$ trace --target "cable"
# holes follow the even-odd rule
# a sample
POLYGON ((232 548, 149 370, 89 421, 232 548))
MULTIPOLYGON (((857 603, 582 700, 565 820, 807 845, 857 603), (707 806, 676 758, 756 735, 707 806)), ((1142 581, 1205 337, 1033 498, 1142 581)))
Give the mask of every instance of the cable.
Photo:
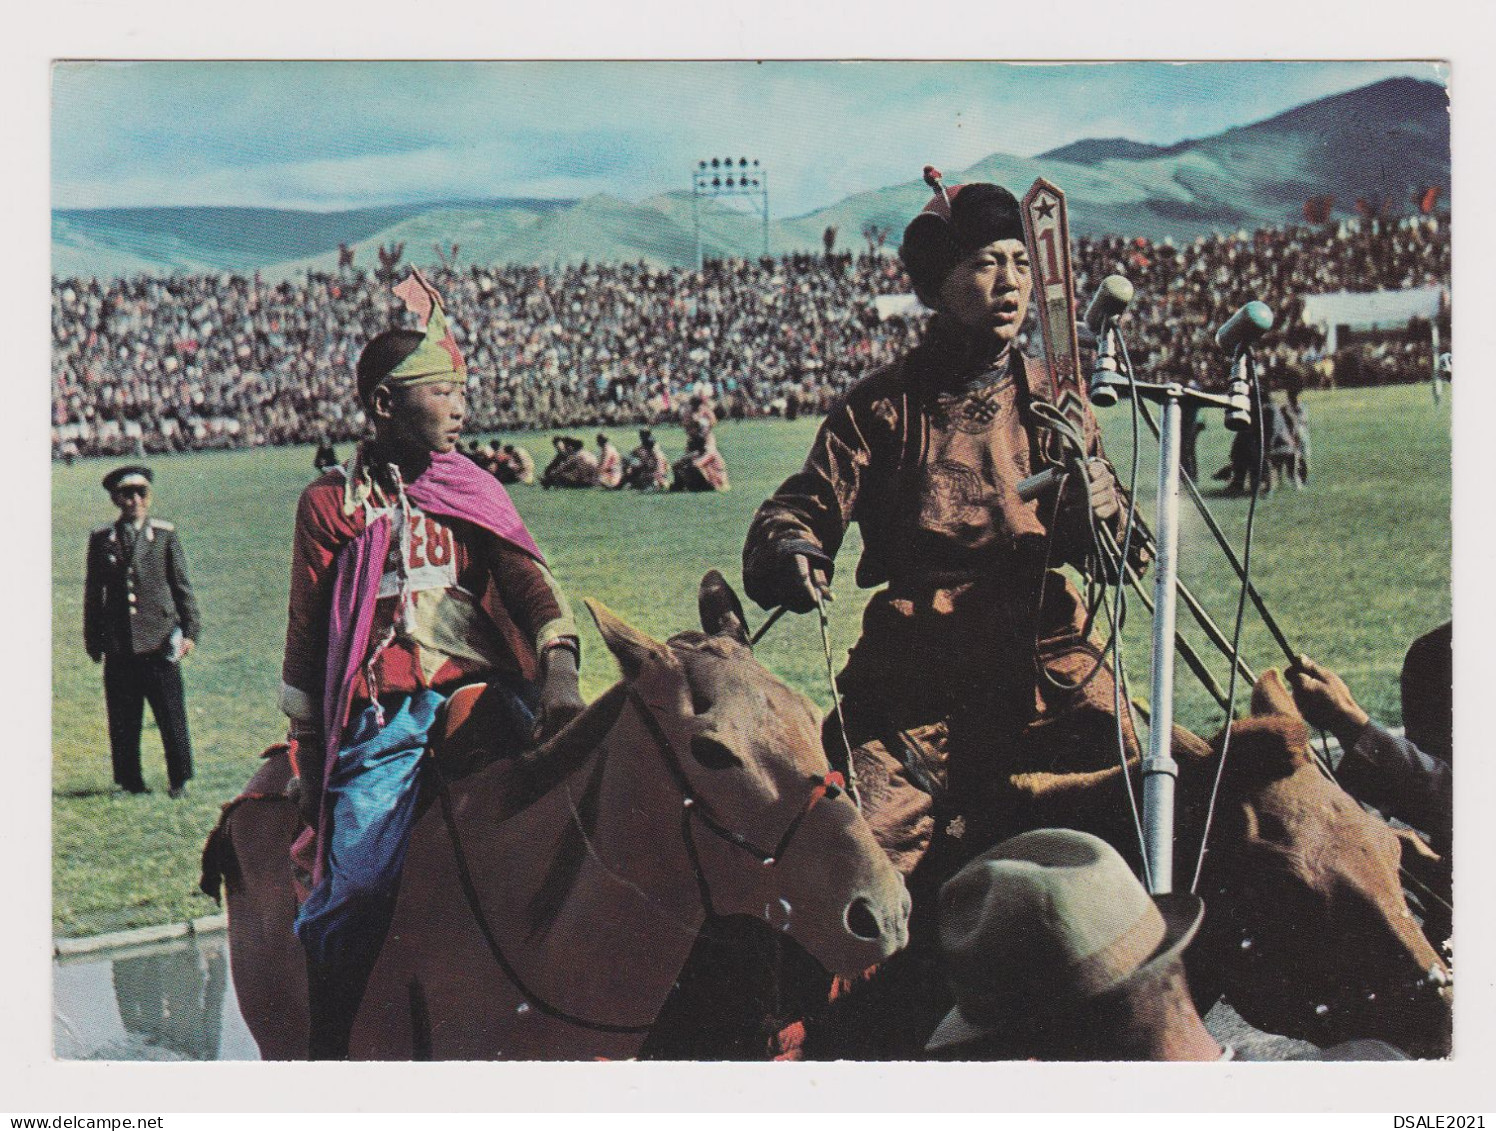
POLYGON ((1233 658, 1227 696, 1228 700, 1221 752, 1206 811, 1195 873, 1190 888, 1191 895, 1196 893, 1202 876, 1211 828, 1229 751, 1234 717, 1234 699, 1237 682, 1237 660, 1240 650, 1240 640, 1250 579, 1250 570, 1255 514, 1266 458, 1262 392, 1253 356, 1248 352, 1247 359, 1254 399, 1254 426, 1259 430, 1258 458, 1251 480, 1251 492, 1245 532, 1238 603, 1232 641, 1233 658))

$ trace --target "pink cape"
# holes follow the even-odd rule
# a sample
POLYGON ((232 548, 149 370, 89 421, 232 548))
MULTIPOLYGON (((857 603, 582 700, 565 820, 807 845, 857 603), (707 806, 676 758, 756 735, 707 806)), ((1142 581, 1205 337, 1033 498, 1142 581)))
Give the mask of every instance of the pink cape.
MULTIPOLYGON (((323 715, 325 741, 323 782, 329 781, 349 715, 356 676, 366 656, 381 577, 390 542, 393 521, 386 514, 369 523, 363 532, 339 553, 329 627, 323 715)), ((505 490, 496 479, 460 453, 433 453, 429 467, 404 489, 411 501, 425 513, 463 520, 487 530, 544 564, 544 559, 505 490)), ((325 827, 328 819, 327 792, 324 788, 316 835, 308 829, 293 847, 293 859, 312 863, 313 883, 321 880, 324 863, 325 827)))

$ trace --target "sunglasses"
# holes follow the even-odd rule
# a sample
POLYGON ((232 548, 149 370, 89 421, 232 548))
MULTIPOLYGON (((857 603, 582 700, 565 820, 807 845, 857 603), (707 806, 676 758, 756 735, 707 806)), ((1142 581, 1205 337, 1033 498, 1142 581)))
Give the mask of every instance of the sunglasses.
POLYGON ((117 495, 124 498, 128 498, 134 496, 144 497, 149 493, 149 489, 144 486, 137 486, 133 485, 120 488, 116 491, 117 495))

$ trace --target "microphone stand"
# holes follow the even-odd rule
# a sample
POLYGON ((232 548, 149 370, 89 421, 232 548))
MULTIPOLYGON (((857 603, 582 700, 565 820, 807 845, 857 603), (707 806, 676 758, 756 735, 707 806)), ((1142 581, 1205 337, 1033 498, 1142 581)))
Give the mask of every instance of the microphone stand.
MULTIPOLYGON (((1238 395, 1224 396, 1187 388, 1177 382, 1138 382, 1128 364, 1125 377, 1098 374, 1092 383, 1093 400, 1098 387, 1114 394, 1132 395, 1162 406, 1154 537, 1155 547, 1154 611, 1151 654, 1152 672, 1148 749, 1142 761, 1145 871, 1152 894, 1170 893, 1173 889, 1174 804, 1178 765, 1172 756, 1171 739, 1174 710, 1174 685, 1182 412, 1183 404, 1224 409, 1231 429, 1238 431, 1245 400, 1238 395)), ((1119 333, 1110 320, 1102 336, 1119 333)), ((1248 347, 1239 348, 1237 362, 1242 362, 1248 347)))

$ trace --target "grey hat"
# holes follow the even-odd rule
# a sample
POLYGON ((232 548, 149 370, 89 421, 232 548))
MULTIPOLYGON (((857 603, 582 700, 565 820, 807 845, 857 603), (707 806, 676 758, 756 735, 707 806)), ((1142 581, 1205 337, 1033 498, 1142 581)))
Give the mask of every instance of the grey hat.
POLYGON ((1203 916, 1203 901, 1188 895, 1149 895, 1114 848, 1093 835, 1071 830, 1047 829, 1012 837, 969 863, 941 888, 939 938, 947 976, 958 1002, 926 1044, 932 1050, 995 1034, 1023 1035, 1039 1023, 1114 990, 1177 957, 1193 937, 1203 916))

